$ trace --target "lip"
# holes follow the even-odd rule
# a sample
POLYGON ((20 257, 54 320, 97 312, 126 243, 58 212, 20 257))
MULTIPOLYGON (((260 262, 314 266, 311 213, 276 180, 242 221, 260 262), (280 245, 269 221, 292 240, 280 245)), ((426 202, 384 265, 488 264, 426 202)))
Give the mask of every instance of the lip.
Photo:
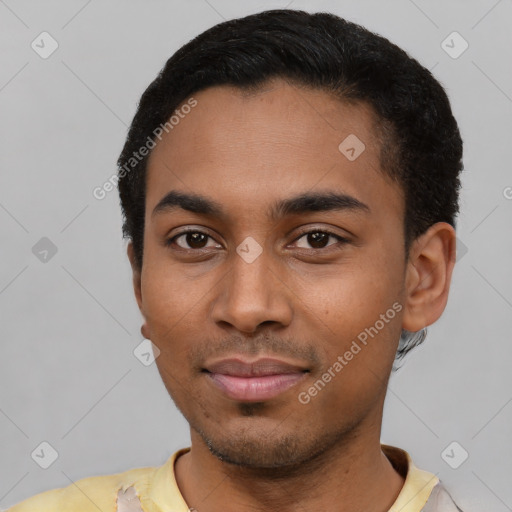
POLYGON ((205 365, 206 375, 215 386, 228 397, 234 400, 251 402, 268 400, 282 393, 302 381, 310 370, 299 365, 274 358, 260 358, 254 361, 248 361, 241 358, 229 358, 205 365))

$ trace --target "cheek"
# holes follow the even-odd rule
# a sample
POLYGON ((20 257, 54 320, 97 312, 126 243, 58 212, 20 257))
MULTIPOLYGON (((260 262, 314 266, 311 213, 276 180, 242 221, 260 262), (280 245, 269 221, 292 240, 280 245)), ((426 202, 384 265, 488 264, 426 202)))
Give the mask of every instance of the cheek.
POLYGON ((204 342, 208 331, 206 324, 207 307, 215 281, 206 280, 200 284, 188 278, 167 260, 158 265, 154 258, 142 277, 142 291, 145 321, 149 330, 151 341, 160 349, 160 356, 157 360, 157 364, 170 373, 184 375, 189 371, 189 361, 190 353, 193 348, 192 340, 204 342))
POLYGON ((337 335, 331 337, 325 345, 327 349, 323 357, 324 363, 301 391, 309 395, 319 421, 333 421, 341 424, 350 419, 362 418, 385 394, 388 380, 397 345, 399 329, 390 320, 387 324, 379 319, 377 325, 375 320, 370 325, 353 318, 350 324, 340 322, 337 335))
MULTIPOLYGON (((324 366, 317 378, 335 364, 340 356, 343 360, 341 370, 330 369, 336 376, 327 386, 339 389, 343 394, 343 380, 350 381, 363 396, 374 386, 379 384, 379 379, 386 379, 393 361, 401 330, 401 318, 403 307, 400 301, 401 277, 396 265, 392 267, 383 259, 366 262, 361 258, 358 262, 346 267, 335 274, 323 276, 322 280, 313 280, 304 287, 310 291, 304 297, 304 314, 311 316, 311 311, 315 312, 321 332, 318 348, 323 350, 322 358, 324 366)), ((334 395, 326 394, 325 400, 337 400, 334 395)))
POLYGON ((143 268, 141 287, 144 309, 144 315, 149 326, 152 331, 161 335, 175 326, 179 328, 181 323, 187 321, 187 315, 193 313, 194 308, 200 307, 201 299, 205 291, 195 283, 187 278, 179 268, 163 255, 156 254, 148 249, 148 254, 144 256, 148 264, 143 268))
POLYGON ((367 327, 372 326, 396 302, 400 299, 401 279, 399 272, 385 264, 377 264, 371 261, 367 264, 361 259, 337 267, 321 275, 302 276, 298 294, 302 295, 301 300, 297 302, 297 306, 303 310, 303 314, 307 316, 314 312, 317 319, 322 320, 326 335, 347 339, 356 336, 367 327))
POLYGON ((301 407, 311 407, 314 412, 315 421, 324 425, 342 425, 346 428, 350 422, 356 424, 369 413, 385 395, 386 387, 383 381, 361 367, 357 368, 357 362, 353 361, 340 372, 334 376, 323 388, 316 380, 305 392, 311 394, 310 403, 301 407))
POLYGON ((159 279, 157 274, 153 274, 149 279, 143 280, 142 289, 142 294, 144 301, 144 312, 145 320, 148 330, 148 336, 158 348, 160 353, 156 360, 158 366, 164 382, 170 381, 166 373, 175 374, 183 364, 179 363, 185 355, 186 339, 183 335, 183 329, 186 329, 187 319, 182 309, 187 306, 179 297, 179 293, 171 287, 169 282, 159 279))

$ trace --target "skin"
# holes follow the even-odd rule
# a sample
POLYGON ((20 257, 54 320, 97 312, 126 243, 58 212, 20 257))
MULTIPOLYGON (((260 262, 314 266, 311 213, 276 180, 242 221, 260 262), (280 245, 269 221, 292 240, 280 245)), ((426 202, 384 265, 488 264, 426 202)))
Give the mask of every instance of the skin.
POLYGON ((128 247, 136 299, 144 320, 141 332, 161 350, 156 363, 168 392, 191 426, 191 451, 178 458, 175 468, 178 485, 188 505, 202 512, 225 511, 311 510, 387 512, 405 483, 380 449, 380 432, 387 385, 402 327, 414 332, 438 320, 446 305, 454 262, 455 233, 451 224, 437 223, 413 243, 408 261, 403 250, 404 197, 401 188, 381 171, 374 112, 363 103, 349 105, 322 91, 295 86, 276 78, 251 95, 230 86, 213 87, 193 95, 198 104, 155 146, 148 161, 143 266, 137 267, 131 242, 128 247), (226 398, 200 369, 210 360, 233 355, 278 357, 310 370, 298 384, 275 397, 255 404, 226 398), (266 211, 275 201, 307 192, 334 191, 349 194, 370 206, 370 212, 348 210, 302 213, 271 220, 266 211), (403 307, 307 405, 298 400, 299 393, 308 390, 366 328, 373 325, 396 301, 403 307), (179 208, 152 216, 154 207, 169 190, 200 194, 221 204, 224 212, 221 217, 197 214, 179 208), (355 161, 349 161, 337 147, 350 134, 355 134, 367 147, 355 161), (249 235, 261 246, 262 253, 249 264, 235 250, 249 235), (184 235, 168 247, 164 243, 187 227, 193 227, 211 237, 195 241, 184 235), (331 236, 318 246, 303 231, 329 232, 348 239, 344 244, 331 236))

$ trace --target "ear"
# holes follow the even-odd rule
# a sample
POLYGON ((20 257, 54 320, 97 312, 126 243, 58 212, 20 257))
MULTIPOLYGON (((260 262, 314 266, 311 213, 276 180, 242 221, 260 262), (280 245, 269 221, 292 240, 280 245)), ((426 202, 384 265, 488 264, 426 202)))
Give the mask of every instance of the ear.
POLYGON ((140 311, 144 319, 144 322, 141 328, 141 334, 145 337, 143 338, 149 339, 148 329, 145 315, 142 294, 142 287, 141 285, 142 273, 136 262, 134 249, 132 241, 129 241, 127 248, 127 254, 131 265, 132 271, 132 276, 134 292, 137 303, 140 311))
POLYGON ((405 311, 402 328, 415 332, 435 322, 442 315, 447 303, 452 273, 456 258, 456 236, 454 228, 446 222, 438 222, 430 227, 426 232, 415 240, 412 244, 406 270, 405 311))

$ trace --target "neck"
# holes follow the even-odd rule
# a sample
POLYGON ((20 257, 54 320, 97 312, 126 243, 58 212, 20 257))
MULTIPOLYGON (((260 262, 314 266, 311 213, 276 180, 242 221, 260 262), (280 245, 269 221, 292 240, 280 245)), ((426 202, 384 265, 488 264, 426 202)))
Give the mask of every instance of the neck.
POLYGON ((298 509, 349 512, 364 510, 368 512, 387 512, 396 499, 404 483, 404 478, 397 473, 380 448, 380 428, 376 436, 360 432, 338 443, 327 451, 304 463, 300 467, 268 469, 246 468, 223 462, 212 454, 199 436, 191 431, 192 449, 177 459, 175 469, 177 483, 186 502, 198 512, 247 512, 266 512, 270 509, 290 512, 298 509))

